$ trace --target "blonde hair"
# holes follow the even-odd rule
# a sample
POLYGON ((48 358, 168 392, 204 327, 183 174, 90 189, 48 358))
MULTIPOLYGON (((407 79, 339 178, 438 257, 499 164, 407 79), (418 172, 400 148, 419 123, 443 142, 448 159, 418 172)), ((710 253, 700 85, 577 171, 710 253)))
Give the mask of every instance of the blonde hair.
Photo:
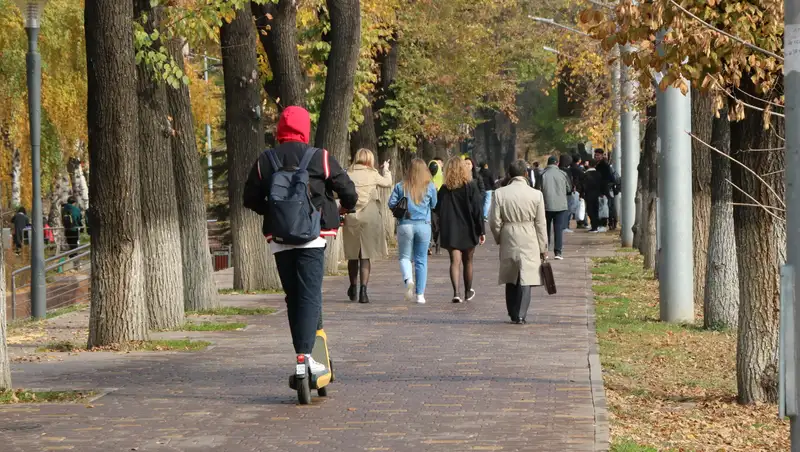
POLYGON ((353 159, 353 163, 351 167, 358 164, 374 168, 374 155, 371 150, 364 148, 360 148, 356 153, 353 159))
POLYGON ((467 184, 472 180, 472 176, 466 165, 466 160, 458 157, 452 157, 447 162, 445 166, 445 173, 444 184, 449 190, 457 189, 467 184))
POLYGON ((431 181, 431 175, 427 165, 422 159, 415 158, 411 162, 410 166, 402 183, 403 188, 405 192, 405 196, 412 200, 416 205, 421 203, 431 181))

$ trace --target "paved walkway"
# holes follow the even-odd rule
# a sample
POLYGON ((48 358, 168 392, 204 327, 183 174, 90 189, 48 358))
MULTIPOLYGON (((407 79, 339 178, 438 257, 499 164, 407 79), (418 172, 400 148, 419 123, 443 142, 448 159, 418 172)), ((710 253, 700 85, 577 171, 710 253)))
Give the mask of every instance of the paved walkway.
MULTIPOLYGON (((325 285, 325 319, 338 379, 330 387, 328 400, 316 398, 311 406, 299 406, 287 383, 293 356, 285 313, 251 319, 245 331, 217 333, 181 333, 194 338, 209 338, 216 346, 201 353, 81 353, 58 362, 16 364, 12 370, 16 388, 105 389, 109 392, 87 405, 21 405, 0 407, 0 450, 6 452, 50 450, 101 451, 511 451, 590 451, 607 449, 608 430, 599 364, 595 351, 588 255, 610 250, 611 238, 578 233, 567 236, 565 260, 553 263, 560 294, 548 297, 541 289, 536 289, 527 327, 507 324, 502 287, 497 285, 497 246, 483 246, 476 255, 476 300, 462 305, 451 305, 447 256, 432 257, 427 306, 405 304, 396 260, 374 263, 369 306, 346 301, 346 277, 329 278, 325 285)), ((282 309, 282 296, 228 297, 227 303, 271 305, 282 309)))

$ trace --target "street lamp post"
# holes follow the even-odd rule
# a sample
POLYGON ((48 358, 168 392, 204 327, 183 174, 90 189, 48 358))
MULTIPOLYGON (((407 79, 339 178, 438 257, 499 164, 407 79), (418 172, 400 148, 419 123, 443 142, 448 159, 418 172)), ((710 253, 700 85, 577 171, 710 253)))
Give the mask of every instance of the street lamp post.
POLYGON ((41 186, 40 145, 41 129, 41 58, 37 48, 37 44, 41 17, 46 0, 15 0, 25 19, 25 27, 28 37, 28 52, 26 56, 31 148, 32 162, 32 214, 31 255, 31 290, 30 295, 32 316, 36 318, 44 318, 46 314, 46 294, 44 260, 43 218, 42 209, 41 186))

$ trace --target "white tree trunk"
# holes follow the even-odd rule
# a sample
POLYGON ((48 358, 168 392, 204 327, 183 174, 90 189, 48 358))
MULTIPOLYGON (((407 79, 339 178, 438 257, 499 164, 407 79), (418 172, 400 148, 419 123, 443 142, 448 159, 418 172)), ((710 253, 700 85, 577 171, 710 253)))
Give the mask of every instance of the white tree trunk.
POLYGON ((54 235, 54 239, 57 245, 57 251, 66 250, 66 244, 61 213, 62 205, 67 202, 70 192, 70 181, 66 174, 62 172, 56 179, 50 197, 50 208, 47 221, 54 235))
MULTIPOLYGON (((72 191, 71 195, 76 199, 78 207, 84 212, 89 207, 89 197, 88 188, 84 174, 81 160, 76 158, 70 159, 68 168, 69 170, 72 187, 72 191)), ((78 145, 80 148, 80 143, 78 145)))
POLYGON ((12 155, 12 166, 11 177, 12 181, 11 190, 11 202, 12 208, 16 208, 21 205, 21 159, 20 150, 18 147, 14 147, 12 155))

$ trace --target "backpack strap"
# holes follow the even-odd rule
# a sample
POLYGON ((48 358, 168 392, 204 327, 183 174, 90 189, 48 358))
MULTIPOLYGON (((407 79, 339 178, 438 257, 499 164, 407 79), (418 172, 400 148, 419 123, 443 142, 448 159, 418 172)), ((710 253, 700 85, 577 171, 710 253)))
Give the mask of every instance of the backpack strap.
POLYGON ((266 154, 273 168, 273 173, 278 171, 281 169, 282 165, 277 156, 275 149, 270 149, 266 151, 266 154))
MULTIPOLYGON (((305 152, 303 157, 300 162, 298 170, 302 170, 303 171, 307 170, 309 164, 310 164, 311 160, 319 149, 313 147, 309 147, 305 152)), ((324 167, 327 162, 323 162, 324 167)))

